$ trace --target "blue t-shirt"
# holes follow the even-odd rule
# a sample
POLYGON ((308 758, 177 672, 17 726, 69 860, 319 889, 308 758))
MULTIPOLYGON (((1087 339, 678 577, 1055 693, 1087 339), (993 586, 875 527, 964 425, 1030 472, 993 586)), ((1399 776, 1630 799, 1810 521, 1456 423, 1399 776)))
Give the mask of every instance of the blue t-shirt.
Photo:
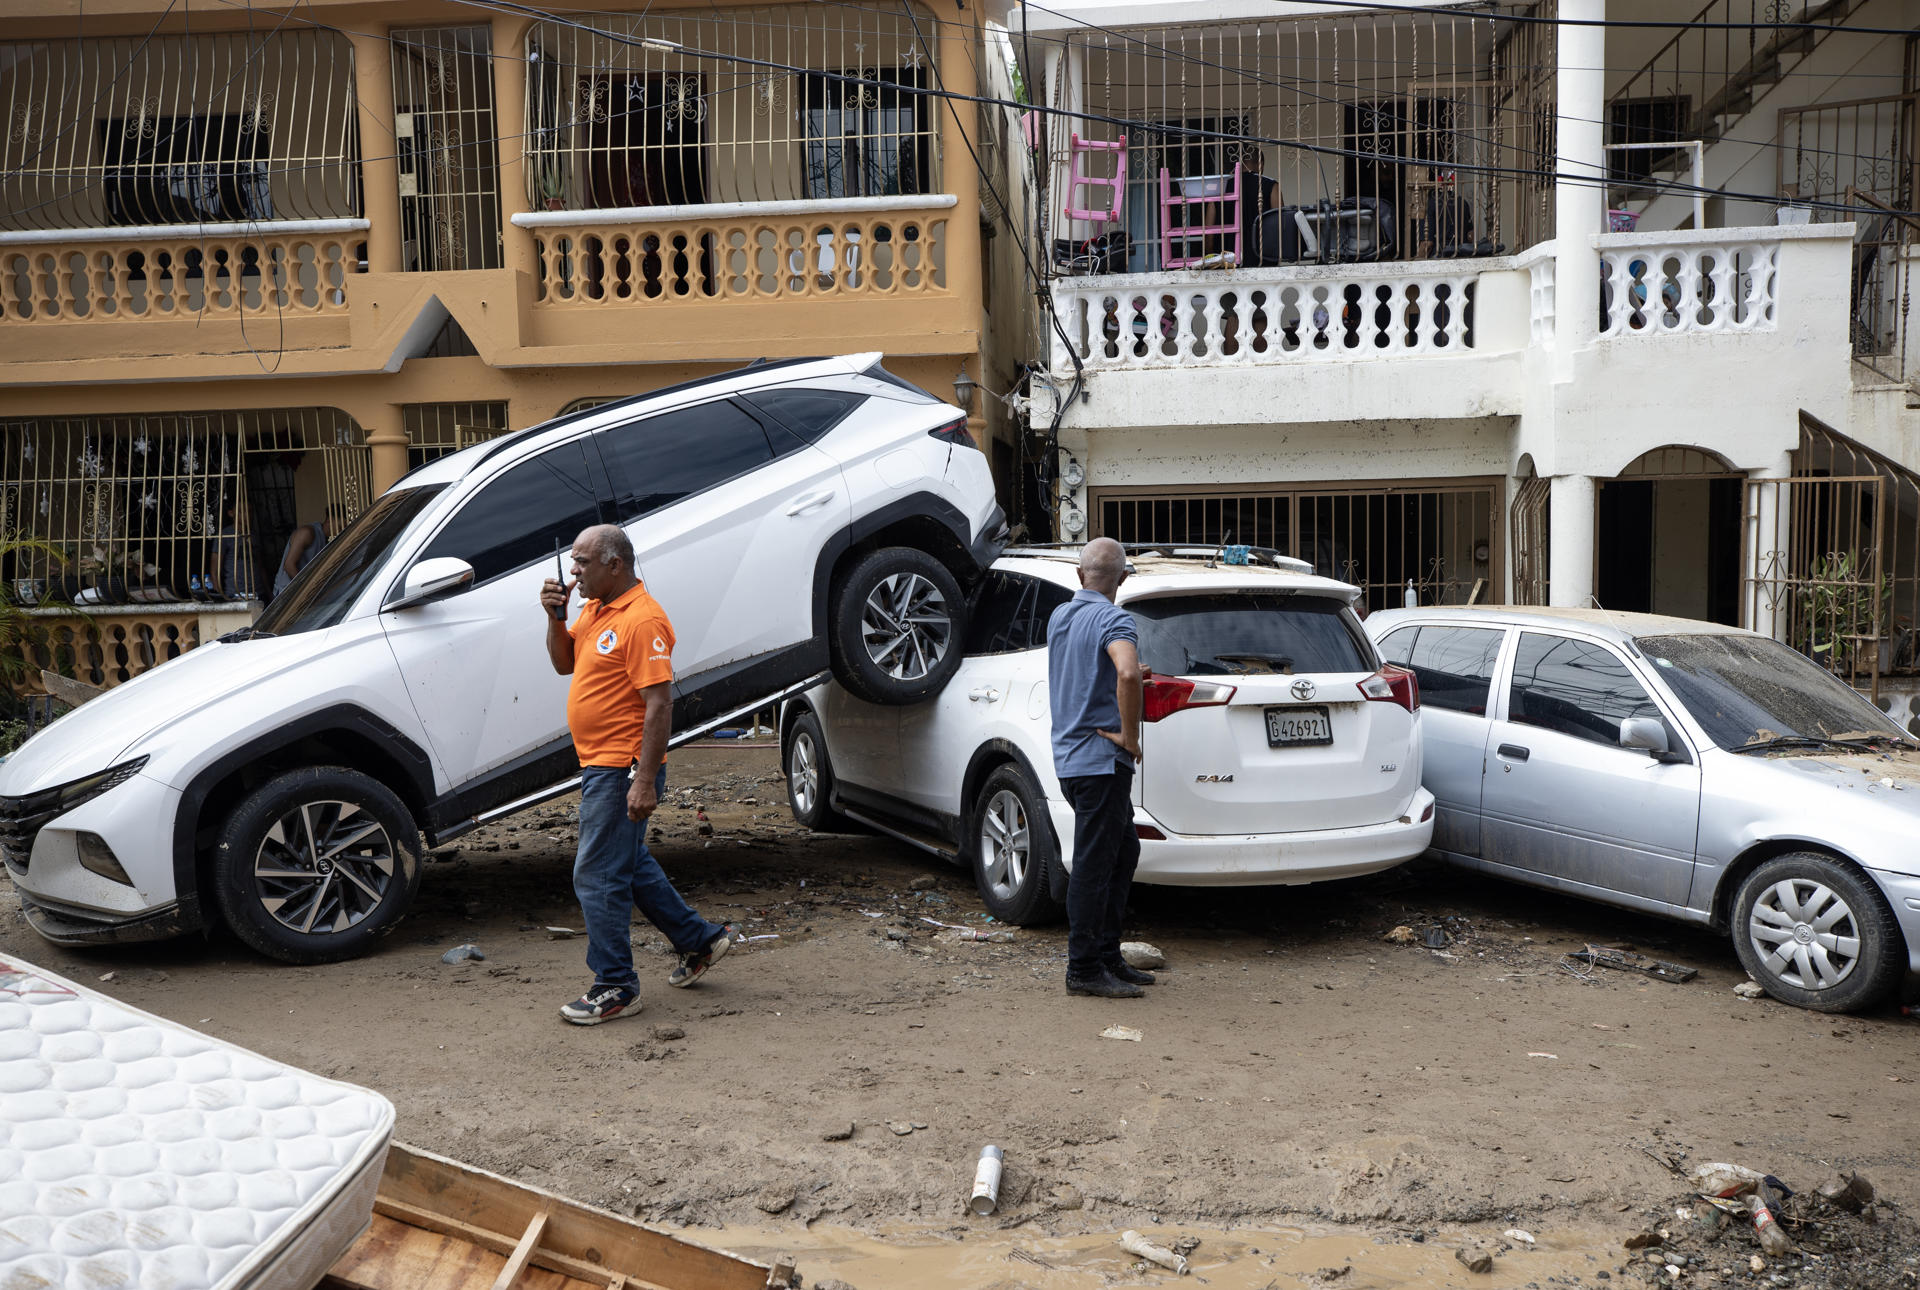
POLYGON ((1097 731, 1120 732, 1121 719, 1117 698, 1117 670, 1106 648, 1115 641, 1138 642, 1133 616, 1097 592, 1083 588, 1051 615, 1048 626, 1049 686, 1055 771, 1058 777, 1101 775, 1133 769, 1133 758, 1097 731))

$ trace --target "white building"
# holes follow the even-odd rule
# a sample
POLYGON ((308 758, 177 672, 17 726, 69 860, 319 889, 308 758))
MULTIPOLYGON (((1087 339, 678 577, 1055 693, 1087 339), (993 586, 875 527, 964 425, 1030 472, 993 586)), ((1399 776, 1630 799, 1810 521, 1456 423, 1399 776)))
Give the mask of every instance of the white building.
POLYGON ((1054 260, 1051 386, 1035 391, 1034 429, 1058 428, 1057 519, 1062 536, 1274 545, 1365 587, 1370 605, 1479 599, 1660 611, 1746 624, 1782 635, 1870 685, 1885 671, 1913 669, 1920 594, 1920 437, 1906 291, 1916 203, 1915 57, 1900 30, 1920 22, 1914 0, 1715 0, 1698 11, 1640 0, 1480 4, 1275 3, 1269 0, 1066 4, 1030 8, 1014 38, 1032 72, 1054 260), (1124 155, 1125 185, 1074 182, 1111 177, 1124 155))

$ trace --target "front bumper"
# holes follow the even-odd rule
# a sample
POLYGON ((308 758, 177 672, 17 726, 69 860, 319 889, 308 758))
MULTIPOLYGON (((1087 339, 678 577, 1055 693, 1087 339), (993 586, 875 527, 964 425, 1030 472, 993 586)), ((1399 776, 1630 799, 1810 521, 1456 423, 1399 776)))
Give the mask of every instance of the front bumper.
POLYGON ((197 897, 189 896, 169 906, 124 918, 104 917, 96 913, 51 908, 20 894, 22 911, 30 927, 45 940, 57 945, 75 947, 163 940, 206 928, 197 897))
MULTIPOLYGON (((1209 887, 1301 884, 1357 877, 1391 868, 1423 854, 1430 846, 1434 828, 1432 795, 1423 788, 1417 790, 1406 814, 1396 820, 1359 827, 1259 835, 1182 835, 1170 833, 1143 812, 1136 811, 1136 825, 1153 827, 1166 834, 1165 839, 1143 839, 1135 883, 1209 887)), ((1069 810, 1065 818, 1070 831, 1072 816, 1069 810)))
POLYGON ((1920 877, 1878 870, 1867 871, 1886 897, 1905 940, 1908 958, 1909 975, 1920 975, 1920 877))
POLYGON ((970 556, 977 571, 984 573, 1010 544, 1010 529, 1005 510, 996 504, 989 519, 981 528, 979 537, 971 544, 970 556))

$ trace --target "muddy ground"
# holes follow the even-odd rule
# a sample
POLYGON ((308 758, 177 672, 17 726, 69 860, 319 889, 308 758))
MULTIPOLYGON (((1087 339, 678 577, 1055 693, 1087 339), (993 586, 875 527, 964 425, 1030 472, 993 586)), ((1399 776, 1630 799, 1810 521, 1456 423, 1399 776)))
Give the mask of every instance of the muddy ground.
POLYGON ((1420 865, 1361 881, 1295 889, 1134 890, 1127 931, 1164 949, 1169 967, 1143 1001, 1099 1001, 1063 993, 1064 929, 1017 930, 1011 943, 960 941, 922 920, 987 925, 969 877, 903 845, 870 835, 811 836, 793 826, 772 749, 733 747, 676 753, 656 851, 693 904, 752 938, 690 991, 666 988, 670 954, 648 925, 634 928, 646 1006, 638 1016, 590 1030, 563 1025, 555 1009, 586 986, 583 940, 550 940, 546 926, 580 926, 568 883, 573 834, 566 800, 479 832, 431 858, 416 911, 372 957, 311 970, 270 965, 227 938, 76 954, 44 945, 0 895, 0 947, 148 1009, 292 1063, 379 1089, 396 1104, 401 1139, 651 1222, 748 1225, 805 1243, 803 1227, 1057 1241, 1134 1226, 1163 1230, 1351 1224, 1378 1243, 1493 1241, 1508 1227, 1586 1232, 1588 1253, 1540 1283, 1585 1285, 1664 1274, 1619 1239, 1651 1226, 1699 1243, 1674 1213, 1687 1189, 1664 1167, 1725 1159, 1771 1173, 1806 1192, 1840 1169, 1863 1171, 1879 1189, 1878 1224, 1833 1221, 1800 1235, 1824 1255, 1750 1271, 1751 1238, 1741 1229, 1695 1250, 1684 1284, 1913 1286, 1920 1269, 1906 1206, 1920 1206, 1920 1023, 1896 1012, 1837 1018, 1734 995, 1743 976, 1729 944, 1706 933, 1420 865), (1587 943, 1622 946, 1700 969, 1686 985, 1603 971, 1581 980, 1561 959, 1587 943), (976 1153, 989 1141, 1008 1155, 1000 1214, 980 1220, 963 1211, 976 1153), (1396 925, 1450 931, 1441 950, 1383 940, 1396 925), (448 966, 441 952, 471 941, 487 958, 448 966), (1115 1023, 1140 1030, 1138 1043, 1100 1037, 1115 1023))

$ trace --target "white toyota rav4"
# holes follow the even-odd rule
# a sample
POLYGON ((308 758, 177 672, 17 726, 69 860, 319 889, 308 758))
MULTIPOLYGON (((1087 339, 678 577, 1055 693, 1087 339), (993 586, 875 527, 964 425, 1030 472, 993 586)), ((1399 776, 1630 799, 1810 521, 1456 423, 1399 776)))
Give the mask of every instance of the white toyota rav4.
MULTIPOLYGON (((1389 868, 1422 853, 1431 841, 1435 798, 1422 787, 1418 688, 1410 672, 1383 664, 1350 607, 1354 587, 1314 575, 1305 562, 1257 550, 1248 566, 1224 566, 1208 549, 1130 548, 1131 571, 1118 602, 1135 616, 1146 680, 1134 819, 1142 847, 1136 882, 1175 885, 1291 884, 1354 876, 1389 868)), ((1009 549, 975 592, 960 670, 936 699, 910 707, 874 706, 833 683, 815 688, 782 712, 783 760, 793 813, 802 825, 827 829, 844 815, 970 867, 987 908, 999 919, 1025 924, 1046 921, 1058 914, 1057 880, 1070 866, 1074 817, 1052 770, 1046 640, 1049 615, 1076 592, 1078 547, 1009 549)))
POLYGON ((560 419, 453 454, 412 472, 331 543, 250 628, 204 645, 68 713, 0 765, 0 855, 36 932, 62 944, 157 938, 224 922, 248 945, 289 962, 323 962, 358 954, 402 916, 420 881, 420 849, 567 788, 578 772, 564 716, 567 683, 547 661, 537 595, 559 552, 586 525, 617 521, 631 533, 640 572, 677 627, 675 728, 681 735, 803 687, 827 672, 879 704, 915 703, 938 691, 959 665, 968 591, 1006 543, 1006 523, 962 413, 886 372, 874 355, 763 364, 560 419))

